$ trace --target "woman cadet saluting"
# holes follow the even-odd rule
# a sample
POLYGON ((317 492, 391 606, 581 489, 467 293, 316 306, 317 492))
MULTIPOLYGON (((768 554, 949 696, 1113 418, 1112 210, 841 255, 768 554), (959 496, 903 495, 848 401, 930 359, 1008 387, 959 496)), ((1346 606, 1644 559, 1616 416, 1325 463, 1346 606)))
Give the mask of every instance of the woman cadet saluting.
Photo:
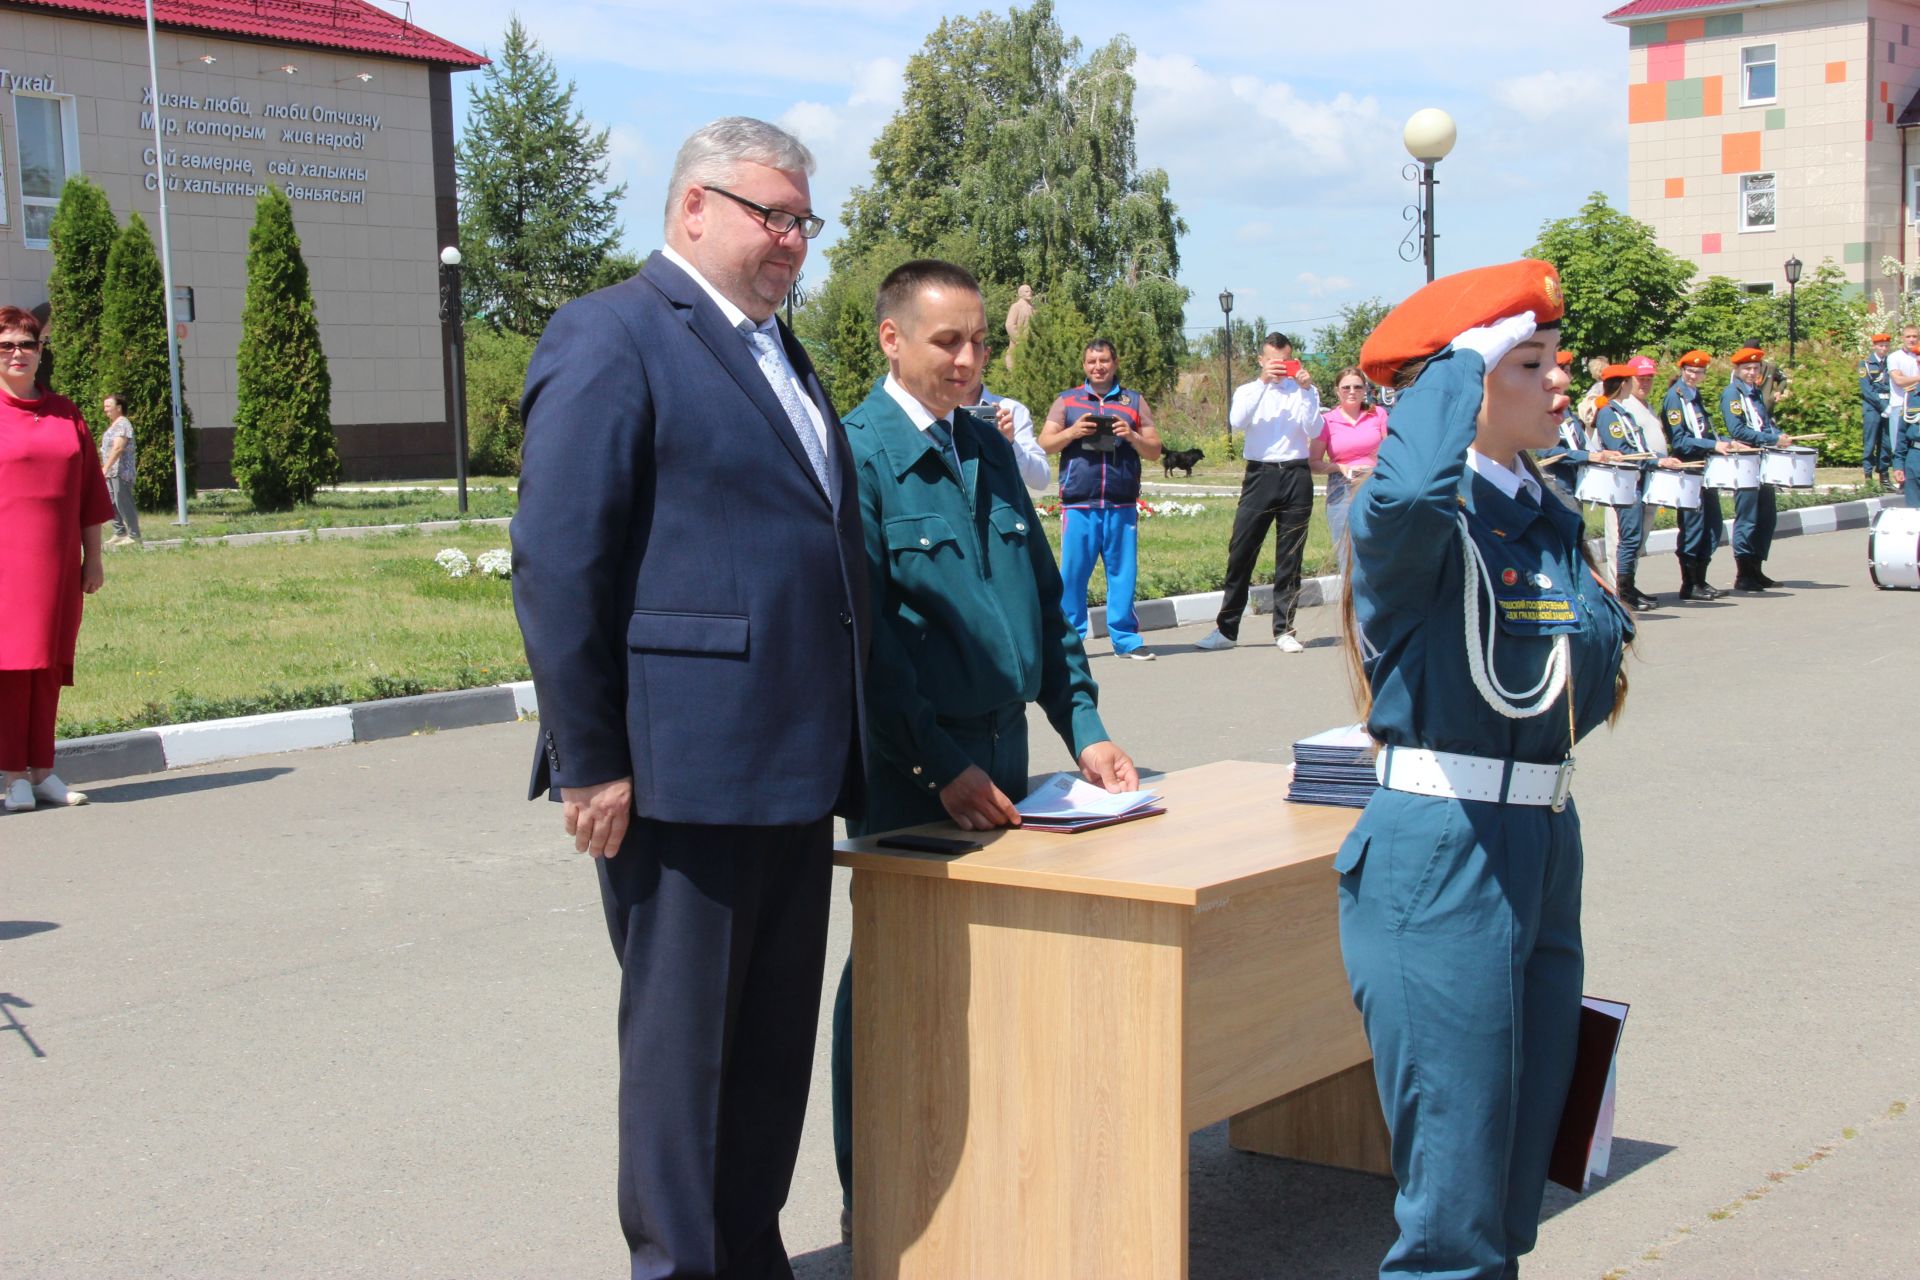
POLYGON ((1527 260, 1448 276, 1416 292, 1373 331, 1360 363, 1374 381, 1403 387, 1374 475, 1353 504, 1348 631, 1383 781, 1338 857, 1341 941, 1350 984, 1373 1050, 1377 1086, 1390 1130, 1400 1235, 1381 1265, 1381 1276, 1510 1278, 1535 1241, 1548 1160, 1574 1063, 1583 974, 1580 920, 1582 841, 1569 794, 1573 742, 1616 713, 1626 690, 1620 664, 1633 623, 1583 557, 1581 517, 1559 500, 1542 500, 1540 478, 1526 451, 1553 445, 1564 400, 1553 376, 1563 295, 1553 265, 1527 260))

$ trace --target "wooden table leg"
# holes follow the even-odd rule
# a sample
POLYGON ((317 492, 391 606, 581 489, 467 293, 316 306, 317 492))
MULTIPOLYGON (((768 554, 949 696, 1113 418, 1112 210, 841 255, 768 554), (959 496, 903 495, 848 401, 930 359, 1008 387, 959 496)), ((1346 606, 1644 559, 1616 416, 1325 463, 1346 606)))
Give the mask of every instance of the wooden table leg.
POLYGON ((1188 910, 1175 906, 861 870, 854 876, 855 1279, 1019 1277, 1166 1280, 1187 1275, 1187 1136, 1183 1121, 1181 997, 1188 910))
POLYGON ((1234 1116, 1229 1122, 1229 1142, 1235 1149, 1388 1175, 1392 1174, 1389 1135, 1378 1099, 1371 1060, 1234 1116))

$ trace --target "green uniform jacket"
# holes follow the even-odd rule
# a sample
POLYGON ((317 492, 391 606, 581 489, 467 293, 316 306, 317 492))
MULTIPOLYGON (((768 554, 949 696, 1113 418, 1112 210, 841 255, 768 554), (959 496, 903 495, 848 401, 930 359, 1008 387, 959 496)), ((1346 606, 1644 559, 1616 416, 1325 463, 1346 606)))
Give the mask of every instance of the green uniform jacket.
POLYGON ((1079 637, 1061 610, 1062 585, 1057 566, 1007 440, 963 411, 956 412, 953 435, 963 478, 957 481, 932 443, 880 384, 844 421, 858 477, 861 517, 872 592, 874 631, 867 683, 872 774, 921 791, 938 791, 974 763, 939 721, 980 717, 1011 705, 1038 702, 1076 759, 1087 746, 1109 739, 1096 709, 1097 688, 1079 637))

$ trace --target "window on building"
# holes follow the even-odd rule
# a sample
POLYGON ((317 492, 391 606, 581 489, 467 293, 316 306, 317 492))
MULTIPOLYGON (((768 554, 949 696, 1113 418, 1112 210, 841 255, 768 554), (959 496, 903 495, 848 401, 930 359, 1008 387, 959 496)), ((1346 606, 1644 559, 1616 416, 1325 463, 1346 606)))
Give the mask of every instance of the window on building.
POLYGON ((1920 163, 1909 167, 1907 177, 1907 215, 1910 223, 1920 223, 1920 163))
POLYGON ((1754 173, 1740 176, 1740 192, 1739 225, 1742 232, 1774 230, 1776 223, 1776 175, 1772 173, 1754 173))
POLYGON ((51 222, 66 178, 80 172, 73 98, 18 92, 14 98, 24 238, 29 248, 48 248, 51 222))
POLYGON ((1741 56, 1742 105, 1768 104, 1777 101, 1777 78, 1776 45, 1769 44, 1742 48, 1741 56))
POLYGON ((1742 291, 1751 295, 1771 296, 1777 291, 1774 282, 1750 282, 1742 285, 1742 291))

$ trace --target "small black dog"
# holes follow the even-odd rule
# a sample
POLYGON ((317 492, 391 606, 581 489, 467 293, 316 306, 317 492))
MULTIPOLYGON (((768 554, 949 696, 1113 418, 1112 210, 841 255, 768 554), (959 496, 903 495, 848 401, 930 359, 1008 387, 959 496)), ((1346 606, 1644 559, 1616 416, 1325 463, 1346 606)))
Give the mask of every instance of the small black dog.
POLYGON ((1164 450, 1162 458, 1165 475, 1170 478, 1176 469, 1181 469, 1190 478, 1194 467, 1205 457, 1203 450, 1196 448, 1188 450, 1164 450))

